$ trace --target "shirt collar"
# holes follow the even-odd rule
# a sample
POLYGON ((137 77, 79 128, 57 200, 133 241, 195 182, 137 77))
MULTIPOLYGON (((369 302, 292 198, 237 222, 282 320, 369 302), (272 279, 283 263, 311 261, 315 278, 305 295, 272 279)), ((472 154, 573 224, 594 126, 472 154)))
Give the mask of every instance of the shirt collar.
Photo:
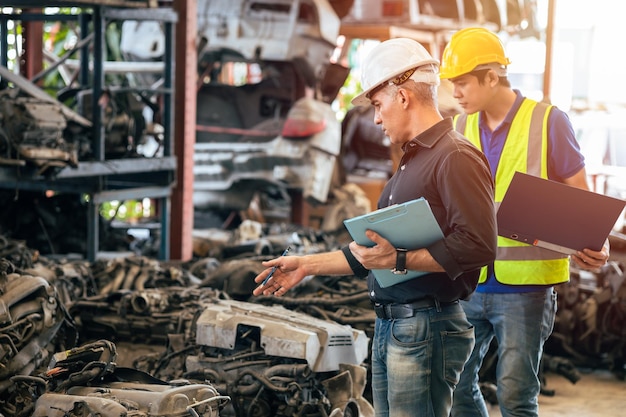
POLYGON ((443 136, 448 132, 453 129, 452 117, 446 117, 417 136, 402 145, 403 152, 407 152, 414 148, 418 147, 432 148, 440 139, 443 136))
POLYGON ((513 90, 516 94, 516 98, 513 104, 513 105, 507 114, 506 118, 505 116, 505 121, 510 124, 515 116, 522 103, 524 99, 523 95, 522 95, 521 91, 515 89, 513 90))
MULTIPOLYGON (((516 98, 512 106, 502 122, 504 124, 510 125, 512 122, 517 112, 521 105, 524 100, 524 96, 522 94, 520 90, 515 89, 513 90, 516 94, 516 98)), ((480 128, 489 130, 486 125, 484 119, 484 112, 481 112, 479 120, 480 128)))

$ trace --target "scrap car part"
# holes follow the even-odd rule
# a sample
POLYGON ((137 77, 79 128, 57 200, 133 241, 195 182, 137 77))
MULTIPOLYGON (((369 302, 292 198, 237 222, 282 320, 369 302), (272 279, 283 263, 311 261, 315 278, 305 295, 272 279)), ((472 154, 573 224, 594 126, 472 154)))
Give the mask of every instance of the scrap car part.
POLYGON ((197 322, 196 343, 203 348, 198 355, 189 354, 186 358, 187 376, 197 376, 205 375, 212 380, 219 390, 233 398, 233 409, 225 408, 223 416, 242 415, 275 416, 308 415, 313 416, 372 415, 373 408, 362 395, 366 384, 366 369, 361 365, 367 357, 369 340, 363 331, 289 310, 279 306, 264 306, 231 300, 221 300, 205 307, 197 322))
POLYGON ((322 74, 325 66, 330 62, 330 57, 335 46, 340 27, 340 19, 327 0, 199 0, 198 5, 198 39, 210 50, 224 47, 231 48, 235 45, 238 52, 248 59, 254 59, 280 61, 288 61, 298 57, 304 57, 317 74, 322 74))
POLYGON ((280 306, 266 306, 228 299, 212 288, 169 287, 165 288, 146 288, 142 291, 122 290, 108 296, 100 296, 74 302, 69 312, 82 330, 81 337, 90 339, 115 334, 117 345, 130 345, 130 351, 138 352, 146 344, 160 348, 134 358, 132 366, 162 380, 210 381, 220 394, 229 396, 232 400, 219 412, 223 416, 255 415, 261 417, 284 417, 296 415, 321 416, 335 415, 370 416, 371 404, 362 396, 366 383, 364 362, 368 354, 368 339, 364 332, 348 326, 290 311, 280 306), (339 380, 351 383, 336 384, 339 380))
POLYGON ((0 263, 0 415, 20 417, 29 415, 32 396, 45 389, 45 383, 37 378, 31 378, 55 350, 55 344, 59 333, 67 319, 62 305, 57 298, 55 288, 43 278, 20 273, 11 263, 4 259, 0 263), (28 380, 30 388, 26 392, 16 389, 16 382, 28 380))
POLYGON ((37 398, 32 417, 57 417, 95 415, 105 417, 132 416, 170 416, 215 417, 219 416, 219 408, 229 401, 228 397, 220 396, 211 384, 194 384, 181 380, 169 382, 161 381, 134 369, 118 369, 114 361, 117 357, 115 344, 105 339, 77 347, 54 355, 43 378, 47 383, 47 392, 37 398))
MULTIPOLYGON (((231 189, 236 184, 243 181, 253 181, 258 184, 279 184, 302 189, 304 197, 311 201, 322 203, 327 201, 335 167, 341 144, 341 127, 330 105, 313 99, 303 98, 296 102, 289 111, 281 134, 268 141, 251 141, 247 140, 227 142, 196 142, 194 156, 194 207, 205 207, 215 203, 214 191, 231 189)), ((248 207, 249 199, 241 209, 248 207)))
POLYGON ((44 278, 31 276, 12 272, 0 277, 0 336, 0 392, 4 391, 11 385, 9 378, 14 375, 28 375, 48 358, 47 345, 54 337, 65 318, 56 297, 55 289, 44 278))
POLYGON ((141 417, 154 416, 170 416, 215 417, 219 416, 219 410, 230 398, 218 394, 214 387, 208 383, 194 384, 181 380, 166 382, 135 369, 117 367, 114 361, 117 357, 115 344, 106 340, 100 340, 68 350, 56 353, 51 360, 47 370, 38 375, 28 376, 17 375, 10 378, 12 385, 3 406, 4 415, 18 417, 35 416, 81 417, 88 415, 96 415, 104 417, 133 416, 141 417))
POLYGON ((41 396, 32 415, 34 417, 76 417, 88 415, 97 415, 103 417, 135 416, 142 417, 154 416, 171 417, 185 416, 198 417, 219 417, 219 407, 229 400, 227 397, 219 395, 211 385, 176 382, 165 385, 128 382, 118 382, 89 386, 72 387, 65 394, 47 393, 41 396))
POLYGON ((198 319, 196 342, 200 345, 228 349, 235 349, 240 338, 242 329, 246 328, 257 333, 259 345, 267 355, 303 360, 313 372, 323 372, 336 371, 341 363, 352 364, 360 364, 368 357, 368 339, 364 332, 334 323, 312 318, 307 315, 291 311, 280 306, 265 306, 228 300, 220 300, 219 302, 206 307, 198 319))
POLYGON ((626 306, 626 267, 620 262, 610 261, 597 272, 584 271, 572 268, 570 281, 556 287, 559 298, 558 312, 553 333, 546 343, 546 353, 560 355, 570 358, 575 364, 596 367, 608 367, 622 379, 626 374, 626 306), (576 287, 575 292, 570 287, 576 287))
POLYGON ((64 137, 67 126, 66 117, 63 113, 60 104, 47 102, 36 98, 19 96, 16 89, 0 95, 0 125, 4 134, 4 142, 0 144, 0 152, 6 160, 25 160, 37 166, 42 174, 51 168, 62 168, 66 166, 76 167, 78 162, 78 153, 76 145, 67 141, 64 137))

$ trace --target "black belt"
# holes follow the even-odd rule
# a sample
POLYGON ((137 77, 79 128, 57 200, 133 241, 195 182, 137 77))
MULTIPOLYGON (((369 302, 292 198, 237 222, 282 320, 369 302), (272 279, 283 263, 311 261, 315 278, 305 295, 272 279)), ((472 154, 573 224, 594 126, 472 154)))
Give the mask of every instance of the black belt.
POLYGON ((447 302, 443 302, 430 298, 426 298, 405 304, 383 304, 375 303, 373 304, 374 310, 378 318, 385 319, 397 319, 414 317, 417 311, 438 307, 446 306, 458 303, 458 300, 447 302))

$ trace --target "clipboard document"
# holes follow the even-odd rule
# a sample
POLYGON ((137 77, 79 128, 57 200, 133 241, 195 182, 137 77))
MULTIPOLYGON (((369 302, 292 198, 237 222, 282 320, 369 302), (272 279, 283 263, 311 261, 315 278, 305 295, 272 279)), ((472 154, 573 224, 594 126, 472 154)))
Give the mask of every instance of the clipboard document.
MULTIPOLYGON (((361 245, 371 247, 375 243, 365 236, 366 229, 373 230, 391 242, 397 248, 404 248, 408 250, 413 250, 426 247, 439 240, 445 238, 432 212, 428 201, 422 197, 411 201, 386 207, 369 213, 344 220, 344 224, 354 241, 361 245)), ((428 273, 423 271, 408 270, 407 274, 403 275, 394 274, 390 269, 376 269, 371 271, 381 287, 385 288, 420 276, 428 273)))

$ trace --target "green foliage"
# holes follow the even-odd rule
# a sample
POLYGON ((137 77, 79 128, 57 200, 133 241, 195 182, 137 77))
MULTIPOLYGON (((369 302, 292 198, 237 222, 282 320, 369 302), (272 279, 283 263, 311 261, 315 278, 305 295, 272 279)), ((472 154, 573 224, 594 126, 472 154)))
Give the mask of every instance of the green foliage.
POLYGON ((337 114, 338 120, 343 120, 347 112, 352 106, 351 101, 361 90, 361 84, 357 76, 355 76, 353 72, 350 72, 344 84, 340 89, 338 94, 335 100, 338 106, 337 114))
POLYGON ((154 207, 151 203, 150 199, 145 199, 141 200, 111 201, 102 203, 99 208, 100 214, 105 220, 118 220, 131 223, 136 222, 141 219, 154 216, 154 207))
MULTIPOLYGON (((83 13, 90 13, 90 10, 76 7, 48 7, 43 10, 44 14, 49 15, 51 19, 43 21, 43 45, 47 56, 61 58, 70 52, 83 37, 89 35, 80 33, 79 16, 83 13), (76 17, 68 19, 59 19, 58 15, 66 15, 76 17)), ((18 19, 9 23, 8 38, 12 40, 8 45, 9 58, 8 67, 15 71, 19 66, 22 39, 24 30, 22 21, 18 19)), ((56 98, 59 91, 70 86, 77 81, 75 74, 63 75, 59 70, 48 73, 41 82, 43 89, 56 98)), ((111 22, 105 29, 107 60, 121 60, 121 54, 119 50, 120 34, 119 22, 111 22)), ((119 76, 113 76, 107 75, 106 83, 120 83, 119 76)), ((44 71, 54 63, 55 58, 44 59, 44 71)), ((81 51, 77 50, 66 58, 79 60, 81 51)), ((20 9, 0 9, 3 12, 19 14, 20 9)))
MULTIPOLYGON (((45 21, 43 29, 44 47, 55 56, 59 57, 63 56, 74 47, 80 36, 79 30, 77 22, 71 21, 64 22, 58 21, 45 21)), ((56 97, 56 92, 67 86, 66 82, 58 71, 52 71, 46 75, 43 81, 43 88, 52 95, 56 97)), ((64 14, 72 14, 70 8, 63 8, 60 13, 65 12, 64 14)), ((69 58, 77 59, 78 51, 69 58)), ((46 61, 44 63, 44 70, 51 64, 46 61)))
POLYGON ((346 56, 347 60, 347 65, 352 69, 340 90, 335 100, 336 106, 338 107, 337 112, 339 121, 344 119, 346 112, 352 108, 351 100, 362 91, 360 77, 358 58, 361 53, 362 46, 366 40, 360 39, 352 39, 348 47, 348 51, 346 56))

